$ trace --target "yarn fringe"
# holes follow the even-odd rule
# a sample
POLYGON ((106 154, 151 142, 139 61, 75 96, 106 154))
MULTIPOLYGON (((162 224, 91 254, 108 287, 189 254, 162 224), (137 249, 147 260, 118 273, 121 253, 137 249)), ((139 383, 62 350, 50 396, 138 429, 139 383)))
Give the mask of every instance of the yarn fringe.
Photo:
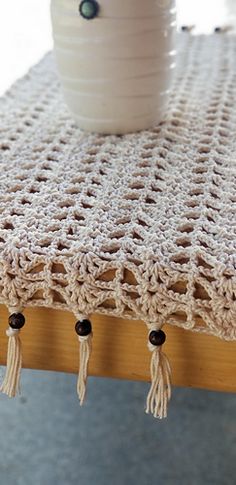
MULTIPOLYGON (((148 343, 149 349, 152 353, 150 368, 151 381, 151 385, 146 402, 146 414, 150 413, 156 418, 162 419, 167 417, 167 413, 168 403, 171 397, 171 369, 168 358, 162 350, 162 345, 153 344, 151 338, 148 343)), ((16 396, 20 390, 20 379, 22 364, 22 347, 20 337, 20 326, 17 328, 12 328, 9 316, 9 327, 6 332, 8 339, 7 364, 5 376, 2 384, 0 387, 0 391, 11 398, 16 396)), ((80 347, 79 370, 77 384, 77 392, 80 402, 81 407, 85 401, 88 373, 89 360, 92 350, 92 331, 90 326, 88 335, 78 335, 80 347)), ((85 322, 90 325, 90 321, 86 319, 82 319, 78 324, 85 322)), ((19 324, 24 326, 24 321, 19 324)), ((16 315, 16 313, 11 315, 12 317, 16 315)), ((163 344, 163 340, 159 343, 163 344)))
POLYGON ((2 384, 0 388, 0 391, 5 394, 10 398, 14 397, 19 393, 20 389, 20 377, 22 365, 22 350, 21 341, 19 335, 20 330, 15 330, 9 327, 6 332, 6 333, 9 338, 8 342, 7 363, 6 373, 2 384))
POLYGON ((88 373, 88 368, 89 360, 92 350, 92 333, 88 334, 90 335, 84 336, 78 336, 78 339, 80 343, 80 356, 79 371, 77 383, 77 393, 80 401, 80 405, 82 406, 84 402, 86 393, 86 388, 88 373))
POLYGON ((146 412, 147 414, 151 413, 156 418, 162 419, 167 417, 167 411, 168 403, 171 397, 171 369, 168 358, 162 351, 162 347, 157 347, 149 343, 149 349, 152 353, 151 366, 150 364, 151 382, 151 387, 147 397, 146 406, 146 412))

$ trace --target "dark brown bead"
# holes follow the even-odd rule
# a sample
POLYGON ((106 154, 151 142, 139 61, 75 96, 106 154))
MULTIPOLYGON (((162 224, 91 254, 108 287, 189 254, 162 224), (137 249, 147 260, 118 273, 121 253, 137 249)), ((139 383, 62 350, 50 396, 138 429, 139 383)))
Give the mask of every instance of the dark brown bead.
POLYGON ((19 330, 24 326, 25 322, 25 318, 23 314, 21 313, 15 313, 9 316, 9 325, 12 329, 17 330, 19 330))
POLYGON ((78 335, 82 337, 88 336, 92 331, 92 326, 90 320, 86 319, 83 320, 79 321, 78 321, 75 326, 75 330, 78 335))
POLYGON ((152 345, 156 346, 160 346, 164 344, 166 339, 166 337, 165 333, 161 330, 157 331, 151 331, 149 335, 149 340, 152 345))

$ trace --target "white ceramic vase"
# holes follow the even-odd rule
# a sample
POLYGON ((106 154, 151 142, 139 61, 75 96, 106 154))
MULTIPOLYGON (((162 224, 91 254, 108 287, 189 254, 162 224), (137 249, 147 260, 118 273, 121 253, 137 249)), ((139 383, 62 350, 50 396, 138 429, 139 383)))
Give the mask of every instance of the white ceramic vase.
POLYGON ((66 102, 80 129, 106 134, 122 134, 147 129, 165 118, 172 73, 175 66, 175 41, 176 25, 175 0, 51 0, 51 13, 53 29, 55 55, 66 102))

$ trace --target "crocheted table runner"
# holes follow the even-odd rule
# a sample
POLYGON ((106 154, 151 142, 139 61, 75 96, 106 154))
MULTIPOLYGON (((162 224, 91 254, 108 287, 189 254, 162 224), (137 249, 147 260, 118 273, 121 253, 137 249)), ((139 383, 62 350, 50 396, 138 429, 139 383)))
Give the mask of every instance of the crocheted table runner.
MULTIPOLYGON (((76 127, 64 104, 52 54, 48 55, 21 80, 17 82, 0 101, 0 159, 1 163, 0 210, 0 302, 7 305, 11 314, 9 339, 16 345, 19 329, 24 324, 22 312, 26 306, 41 306, 71 310, 82 324, 76 328, 81 342, 81 369, 79 394, 82 400, 90 349, 91 325, 88 316, 95 312, 145 321, 150 332, 149 345, 153 351, 152 370, 152 402, 149 406, 153 413, 161 417, 166 414, 166 402, 169 396, 169 370, 160 348, 165 339, 161 327, 165 322, 200 332, 205 332, 230 340, 236 339, 236 163, 236 108, 235 104, 236 78, 236 41, 233 35, 192 36, 183 33, 178 40, 179 57, 167 117, 162 124, 144 132, 120 136, 106 136, 84 133, 76 127), (154 406, 153 394, 161 393, 154 406), (158 372, 163 380, 162 385, 156 381, 158 372)), ((15 376, 15 383, 9 394, 15 394, 18 382, 15 376)), ((16 349, 8 356, 14 365, 16 349)))

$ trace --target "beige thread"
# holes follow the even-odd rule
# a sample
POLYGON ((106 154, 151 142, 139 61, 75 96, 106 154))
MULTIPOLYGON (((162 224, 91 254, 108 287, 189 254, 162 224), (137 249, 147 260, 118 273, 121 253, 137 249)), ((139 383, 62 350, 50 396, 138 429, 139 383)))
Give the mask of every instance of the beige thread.
POLYGON ((167 417, 167 409, 168 403, 171 398, 171 370, 169 362, 167 357, 162 351, 162 346, 157 347, 148 342, 148 347, 152 354, 150 369, 151 379, 151 386, 147 397, 146 406, 146 414, 152 413, 154 417, 162 419, 167 417))
POLYGON ((80 361, 78 378, 77 385, 77 393, 80 401, 80 405, 82 406, 84 402, 86 392, 86 388, 88 372, 88 366, 89 360, 92 350, 92 333, 88 334, 90 335, 84 337, 78 336, 78 339, 80 343, 80 361))

